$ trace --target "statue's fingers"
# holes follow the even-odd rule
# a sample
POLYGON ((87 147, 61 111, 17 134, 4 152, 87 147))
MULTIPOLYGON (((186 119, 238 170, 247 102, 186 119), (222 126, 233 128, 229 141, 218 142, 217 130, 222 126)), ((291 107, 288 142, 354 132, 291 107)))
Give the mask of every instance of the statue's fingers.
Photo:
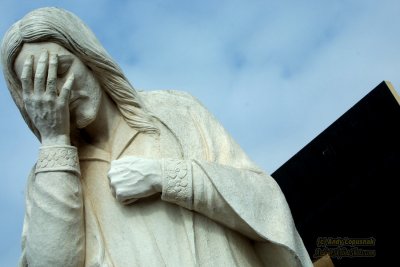
POLYGON ((121 203, 125 205, 129 205, 137 201, 139 199, 135 198, 131 198, 129 199, 123 200, 121 203))
POLYGON ((126 156, 112 161, 111 165, 116 168, 117 167, 126 167, 130 165, 135 164, 135 165, 139 162, 143 160, 142 158, 133 156, 126 156))
POLYGON ((71 74, 66 81, 63 86, 60 93, 60 96, 59 96, 62 101, 64 101, 64 103, 69 103, 70 93, 73 85, 74 79, 74 74, 71 74))
POLYGON ((47 74, 47 78, 46 93, 54 95, 58 94, 57 93, 57 76, 58 60, 58 56, 55 54, 51 54, 49 62, 48 72, 47 74))
POLYGON ((114 186, 110 184, 110 190, 114 198, 116 198, 116 194, 115 187, 114 186))
POLYGON ((23 98, 25 102, 30 96, 33 90, 33 83, 32 79, 33 67, 33 56, 31 55, 26 58, 26 59, 24 63, 22 73, 20 79, 20 81, 21 79, 23 98))
POLYGON ((48 65, 48 53, 49 52, 45 51, 41 53, 36 69, 35 75, 34 86, 34 93, 43 93, 45 90, 45 85, 47 73, 48 65))
POLYGON ((132 198, 131 193, 126 190, 123 189, 125 188, 116 188, 114 194, 115 194, 114 196, 119 202, 123 203, 125 201, 131 200, 132 198))

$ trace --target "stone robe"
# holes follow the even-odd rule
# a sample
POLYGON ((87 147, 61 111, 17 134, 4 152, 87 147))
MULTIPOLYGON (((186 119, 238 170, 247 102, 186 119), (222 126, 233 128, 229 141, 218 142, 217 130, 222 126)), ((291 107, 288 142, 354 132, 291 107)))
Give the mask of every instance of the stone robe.
MULTIPOLYGON (((141 98, 153 115, 161 135, 139 133, 121 120, 115 134, 111 153, 83 144, 79 146, 79 153, 85 222, 85 229, 73 226, 74 218, 79 215, 73 207, 79 204, 79 199, 74 197, 61 199, 53 193, 34 189, 34 174, 30 175, 28 182, 26 213, 23 235, 23 252, 20 266, 28 266, 27 259, 35 256, 35 252, 26 246, 26 241, 32 209, 41 209, 50 220, 64 224, 72 223, 68 229, 85 239, 85 247, 76 246, 76 254, 85 253, 85 266, 113 266, 117 267, 136 266, 313 266, 294 225, 288 205, 277 183, 254 164, 217 121, 197 100, 185 93, 174 91, 140 92, 141 98), (163 193, 142 199, 130 205, 123 205, 112 196, 107 176, 111 161, 126 156, 134 156, 161 160, 163 164, 163 193), (35 201, 43 204, 34 205, 35 201), (50 203, 56 201, 56 206, 50 203)), ((74 247, 79 240, 67 240, 64 245, 74 247)))

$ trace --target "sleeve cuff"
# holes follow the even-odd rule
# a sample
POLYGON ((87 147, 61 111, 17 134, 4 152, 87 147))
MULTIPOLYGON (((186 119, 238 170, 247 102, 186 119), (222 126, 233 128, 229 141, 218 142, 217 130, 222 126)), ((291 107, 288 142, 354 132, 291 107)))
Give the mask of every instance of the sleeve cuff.
POLYGON ((62 145, 64 146, 40 146, 39 157, 36 165, 35 174, 42 172, 49 172, 64 171, 71 172, 80 177, 80 172, 78 152, 76 147, 72 146, 62 145))
POLYGON ((193 203, 192 175, 191 161, 164 159, 163 158, 162 162, 163 183, 162 194, 161 199, 165 201, 177 204, 188 209, 192 209, 193 203))

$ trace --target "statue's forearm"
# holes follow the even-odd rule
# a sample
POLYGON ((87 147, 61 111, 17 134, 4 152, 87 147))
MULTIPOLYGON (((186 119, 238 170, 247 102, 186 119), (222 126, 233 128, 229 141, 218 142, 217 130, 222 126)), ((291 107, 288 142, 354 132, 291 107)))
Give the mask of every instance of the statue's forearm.
POLYGON ((45 172, 36 174, 31 193, 32 206, 26 243, 26 255, 29 266, 82 266, 84 261, 85 240, 82 193, 79 178, 74 174, 67 172, 45 172))
MULTIPOLYGON (((189 160, 184 161, 176 160, 172 160, 164 164, 164 182, 162 199, 179 205, 202 214, 211 219, 218 222, 255 240, 260 240, 260 238, 246 222, 239 216, 235 213, 231 207, 220 194, 213 184, 210 180, 206 172, 202 167, 200 162, 189 160)), ((233 179, 239 175, 258 175, 252 172, 223 166, 216 163, 210 163, 216 168, 225 169, 220 175, 228 175, 233 179)))
POLYGON ((30 212, 25 247, 25 254, 28 266, 83 266, 84 262, 85 248, 83 202, 81 185, 79 174, 79 167, 76 148, 69 146, 52 146, 48 147, 42 147, 36 169, 36 174, 30 182, 29 194, 30 212))

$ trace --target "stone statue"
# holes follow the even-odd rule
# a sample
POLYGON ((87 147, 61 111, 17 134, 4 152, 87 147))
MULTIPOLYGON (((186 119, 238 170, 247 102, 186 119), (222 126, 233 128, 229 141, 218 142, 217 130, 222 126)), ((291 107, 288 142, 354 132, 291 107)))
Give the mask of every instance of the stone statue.
POLYGON ((312 264, 293 222, 289 208, 279 187, 274 180, 253 163, 211 114, 195 99, 187 93, 172 91, 136 92, 119 67, 107 53, 90 30, 79 18, 67 11, 55 8, 41 8, 31 12, 12 26, 3 38, 1 50, 3 70, 9 90, 25 121, 41 143, 37 162, 28 178, 26 197, 26 213, 22 237, 22 254, 20 266, 308 266, 312 264))

